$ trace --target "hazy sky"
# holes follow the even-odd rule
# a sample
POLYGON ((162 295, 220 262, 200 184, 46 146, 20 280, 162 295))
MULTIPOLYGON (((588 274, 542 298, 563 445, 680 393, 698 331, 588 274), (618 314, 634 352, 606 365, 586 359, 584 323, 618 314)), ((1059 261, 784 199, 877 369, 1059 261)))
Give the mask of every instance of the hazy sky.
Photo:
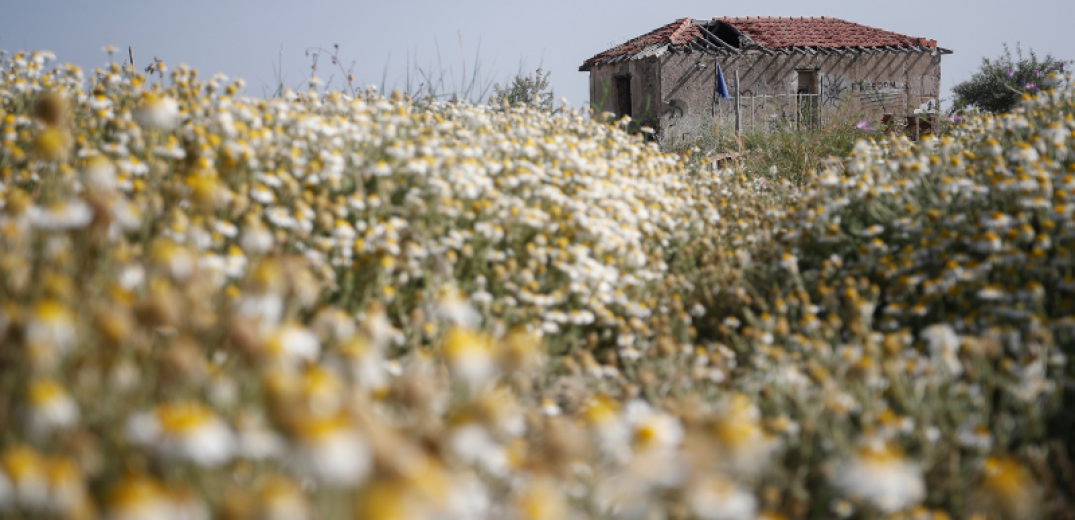
MULTIPOLYGON (((0 25, 0 48, 12 50, 52 50, 60 60, 82 66, 88 73, 108 60, 101 48, 111 43, 123 52, 116 60, 124 60, 128 45, 133 47, 136 67, 144 68, 155 55, 171 67, 183 61, 207 77, 218 71, 247 80, 247 94, 257 96, 270 92, 279 75, 289 87, 302 86, 310 73, 309 48, 339 46, 339 56, 360 83, 405 87, 408 58, 427 72, 444 72, 452 90, 459 90, 465 64, 468 80, 478 61, 484 81, 505 81, 521 68, 532 69, 543 62, 557 94, 576 106, 586 104, 588 74, 577 70, 587 57, 681 17, 706 18, 721 16, 830 16, 913 36, 931 38, 955 52, 942 60, 942 97, 950 97, 949 89, 977 69, 983 57, 997 57, 1005 41, 1064 59, 1075 59, 1075 4, 1069 0, 905 0, 897 2, 834 0, 782 0, 737 2, 598 0, 546 0, 542 2, 466 1, 196 0, 88 1, 4 0, 0 25)), ((326 80, 339 71, 323 58, 317 75, 326 80)))

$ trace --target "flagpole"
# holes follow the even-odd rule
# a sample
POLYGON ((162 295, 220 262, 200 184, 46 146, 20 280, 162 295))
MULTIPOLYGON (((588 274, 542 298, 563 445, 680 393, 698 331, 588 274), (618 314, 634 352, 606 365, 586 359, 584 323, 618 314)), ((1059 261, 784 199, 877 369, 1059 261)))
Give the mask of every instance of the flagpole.
POLYGON ((717 93, 717 88, 719 84, 719 79, 720 73, 718 69, 719 65, 717 56, 714 56, 714 101, 711 105, 711 116, 715 117, 717 112, 716 106, 720 98, 719 93, 717 93))
POLYGON ((740 139, 741 135, 740 94, 739 70, 735 70, 735 114, 736 118, 735 123, 736 137, 740 139))

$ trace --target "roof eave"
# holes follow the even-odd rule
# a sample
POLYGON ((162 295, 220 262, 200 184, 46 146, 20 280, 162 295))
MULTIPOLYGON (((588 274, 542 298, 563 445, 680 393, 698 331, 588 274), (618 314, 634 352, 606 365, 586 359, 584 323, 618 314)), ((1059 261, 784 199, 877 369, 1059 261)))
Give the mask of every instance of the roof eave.
POLYGON ((743 51, 757 50, 769 54, 776 52, 786 54, 792 53, 799 54, 809 54, 835 52, 839 54, 844 52, 859 53, 895 53, 899 54, 912 53, 925 53, 952 54, 951 50, 938 47, 912 46, 831 46, 792 45, 773 47, 768 47, 757 45, 743 51))
MULTIPOLYGON (((629 61, 659 57, 667 51, 676 54, 682 51, 697 52, 708 55, 741 54, 761 53, 772 56, 777 53, 784 55, 794 54, 827 55, 831 52, 841 55, 848 53, 929 53, 933 55, 951 55, 954 51, 937 46, 935 41, 898 35, 922 43, 910 45, 903 43, 893 45, 853 46, 795 45, 768 47, 757 42, 745 31, 741 30, 725 18, 714 18, 708 21, 702 21, 684 17, 678 20, 595 56, 585 61, 578 70, 582 72, 589 72, 597 66, 614 64, 629 61), (697 44, 692 41, 684 43, 674 43, 680 34, 692 26, 697 26, 704 35, 715 36, 710 29, 715 24, 726 27, 739 37, 739 46, 735 47, 716 37, 717 43, 705 42, 697 44), (678 24, 667 37, 667 42, 656 44, 645 41, 647 37, 674 24, 678 24), (615 52, 625 46, 636 47, 640 40, 644 47, 632 51, 626 50, 615 52)), ((838 19, 829 19, 854 25, 862 25, 838 19)))

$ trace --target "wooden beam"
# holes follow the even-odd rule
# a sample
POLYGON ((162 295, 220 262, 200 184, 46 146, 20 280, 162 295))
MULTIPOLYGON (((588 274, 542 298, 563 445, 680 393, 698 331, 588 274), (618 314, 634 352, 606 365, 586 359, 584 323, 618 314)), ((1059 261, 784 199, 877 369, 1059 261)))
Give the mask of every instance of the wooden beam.
POLYGON ((691 41, 696 44, 700 41, 702 45, 699 47, 703 48, 701 50, 705 51, 720 52, 722 49, 711 43, 704 38, 700 40, 691 41))
POLYGON ((726 49, 738 54, 740 51, 739 49, 725 42, 717 36, 702 25, 700 24, 694 25, 707 36, 713 39, 718 44, 726 49))

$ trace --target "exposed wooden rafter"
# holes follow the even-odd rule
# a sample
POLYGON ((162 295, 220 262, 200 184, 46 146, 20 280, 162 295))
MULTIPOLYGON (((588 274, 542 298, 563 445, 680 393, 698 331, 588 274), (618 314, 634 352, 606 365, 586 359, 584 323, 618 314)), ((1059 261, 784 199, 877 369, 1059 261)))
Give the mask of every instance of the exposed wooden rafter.
POLYGON ((702 24, 697 24, 696 27, 706 36, 714 41, 725 49, 737 54, 741 53, 740 49, 737 48, 725 42, 709 30, 702 24))
POLYGON ((697 45, 701 50, 709 52, 719 53, 722 49, 703 38, 704 39, 695 40, 691 43, 697 45))

